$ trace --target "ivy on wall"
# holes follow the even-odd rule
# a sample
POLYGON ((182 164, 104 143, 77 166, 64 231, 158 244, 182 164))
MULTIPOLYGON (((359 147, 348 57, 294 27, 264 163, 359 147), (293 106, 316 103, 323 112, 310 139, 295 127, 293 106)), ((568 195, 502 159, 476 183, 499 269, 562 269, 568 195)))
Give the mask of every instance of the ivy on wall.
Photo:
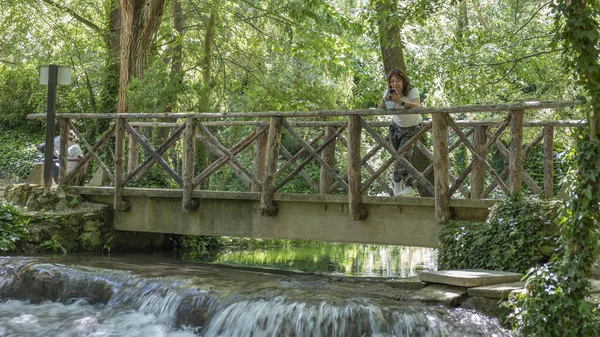
POLYGON ((6 252, 7 251, 14 251, 17 247, 17 243, 28 235, 28 232, 27 228, 28 222, 15 207, 5 202, 0 203, 0 251, 6 252))
POLYGON ((485 269, 518 272, 524 273, 533 266, 547 261, 554 252, 557 245, 558 231, 555 222, 557 215, 558 203, 542 199, 535 196, 525 196, 517 195, 500 200, 491 210, 488 219, 485 223, 453 220, 440 232, 440 246, 438 256, 439 269, 485 269))

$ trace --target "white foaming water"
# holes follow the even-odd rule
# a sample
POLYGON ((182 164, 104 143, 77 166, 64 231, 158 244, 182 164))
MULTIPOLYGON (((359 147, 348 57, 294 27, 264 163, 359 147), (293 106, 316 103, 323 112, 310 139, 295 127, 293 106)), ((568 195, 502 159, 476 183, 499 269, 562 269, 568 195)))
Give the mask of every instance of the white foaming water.
POLYGON ((85 300, 80 300, 67 304, 48 302, 33 304, 16 300, 11 300, 0 303, 0 336, 7 337, 78 337, 82 336, 97 337, 111 336, 146 337, 188 337, 197 336, 192 328, 182 327, 174 327, 158 321, 156 316, 138 311, 130 310, 118 310, 101 306, 88 304, 85 300))
POLYGON ((332 304, 324 302, 313 304, 295 302, 287 303, 284 298, 276 298, 268 301, 261 300, 236 302, 218 312, 206 327, 203 337, 215 337, 220 336, 245 337, 296 336, 325 337, 365 336, 374 337, 442 337, 449 336, 490 337, 511 336, 500 328, 496 322, 477 313, 466 310, 454 310, 420 307, 391 307, 386 308, 366 303, 346 303, 332 304), (472 320, 480 323, 472 324, 472 320))
POLYGON ((164 264, 142 272, 97 268, 40 262, 33 259, 7 258, 0 261, 0 303, 0 337, 37 337, 122 336, 159 337, 163 336, 238 337, 361 337, 365 336, 402 337, 510 336, 496 320, 468 310, 426 306, 386 300, 383 296, 390 289, 376 291, 377 284, 331 282, 323 277, 297 274, 287 275, 209 266, 181 267, 164 264), (162 273, 166 268, 171 268, 172 272, 162 273), (49 299, 57 302, 35 302, 49 299))

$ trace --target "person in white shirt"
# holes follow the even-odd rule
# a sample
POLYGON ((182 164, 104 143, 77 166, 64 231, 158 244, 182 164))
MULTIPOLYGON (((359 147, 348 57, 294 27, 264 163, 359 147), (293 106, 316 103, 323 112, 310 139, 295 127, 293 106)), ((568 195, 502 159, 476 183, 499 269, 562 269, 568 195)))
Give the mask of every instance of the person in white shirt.
MULTIPOLYGON (((384 92, 379 108, 398 109, 414 108, 420 106, 420 98, 418 89, 412 85, 406 73, 403 69, 396 68, 391 70, 387 77, 388 88, 384 92)), ((393 115, 391 124, 389 128, 390 138, 393 147, 397 150, 422 129, 420 125, 422 118, 420 114, 402 114, 400 115, 393 115)), ((402 167, 397 160, 394 164, 393 178, 393 188, 394 196, 399 196, 412 197, 419 196, 416 187, 417 180, 403 167, 402 167)), ((402 154, 406 159, 410 158, 414 149, 414 145, 402 154)))
MULTIPOLYGON (((73 130, 69 130, 68 153, 68 171, 71 171, 76 165, 79 160, 83 155, 81 148, 74 142, 77 138, 73 130), (70 148, 76 146, 72 149, 70 148)), ((56 179, 58 177, 59 171, 58 161, 60 149, 60 136, 56 136, 53 141, 53 157, 54 161, 53 166, 53 174, 56 179)), ((38 150, 43 154, 45 153, 45 142, 37 146, 38 150)))
POLYGON ((69 138, 68 157, 68 164, 67 171, 70 172, 78 163, 83 156, 83 153, 80 147, 76 142, 75 144, 75 139, 70 134, 69 138))

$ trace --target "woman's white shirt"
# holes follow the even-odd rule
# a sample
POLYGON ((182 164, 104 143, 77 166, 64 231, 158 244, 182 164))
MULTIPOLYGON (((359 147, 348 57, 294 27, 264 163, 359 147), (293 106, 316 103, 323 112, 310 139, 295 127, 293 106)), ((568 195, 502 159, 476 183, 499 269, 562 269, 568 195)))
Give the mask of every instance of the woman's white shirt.
POLYGON ((79 145, 75 144, 68 148, 68 167, 67 171, 70 172, 77 164, 83 155, 83 153, 79 145))
MULTIPOLYGON (((401 115, 393 115, 392 119, 394 123, 395 123, 401 127, 410 127, 418 124, 422 122, 422 116, 419 114, 403 114, 401 115)), ((383 95, 383 99, 388 109, 405 109, 405 107, 398 103, 391 101, 387 101, 386 98, 388 95, 388 89, 386 89, 383 95)), ((411 101, 419 97, 419 92, 417 88, 413 87, 408 91, 407 95, 402 97, 404 101, 411 101)))

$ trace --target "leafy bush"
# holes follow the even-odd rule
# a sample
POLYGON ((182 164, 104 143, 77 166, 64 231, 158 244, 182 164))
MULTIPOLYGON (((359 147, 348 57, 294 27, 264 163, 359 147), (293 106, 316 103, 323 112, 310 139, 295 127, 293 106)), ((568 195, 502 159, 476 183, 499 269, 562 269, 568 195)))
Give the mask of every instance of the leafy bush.
POLYGON ((600 140, 596 139, 589 140, 587 135, 582 135, 578 142, 576 150, 577 165, 578 169, 572 172, 569 196, 561 209, 560 228, 560 243, 564 247, 563 254, 556 256, 552 263, 530 270, 526 277, 526 292, 510 300, 508 306, 514 311, 508 318, 514 329, 524 336, 540 336, 545 337, 562 336, 600 336, 600 306, 588 302, 587 299, 590 295, 590 278, 592 274, 592 265, 597 256, 599 235, 598 222, 600 199, 600 191, 597 187, 600 181, 600 170, 596 159, 600 156, 600 140))
POLYGON ((17 242, 26 237, 28 234, 27 226, 29 221, 25 219, 21 213, 13 206, 5 202, 0 204, 0 251, 12 251, 16 249, 17 242))
POLYGON ((487 221, 483 223, 464 221, 451 221, 440 233, 440 245, 438 257, 439 269, 451 269, 460 268, 471 269, 475 268, 519 272, 525 272, 533 266, 546 261, 553 251, 556 244, 558 234, 554 222, 557 216, 557 203, 539 199, 534 196, 515 196, 500 200, 491 210, 487 221))
POLYGON ((7 130, 0 127, 0 172, 4 172, 17 179, 25 179, 30 173, 34 163, 42 159, 43 155, 38 151, 37 146, 44 141, 44 132, 34 133, 30 133, 20 129, 7 130))
MULTIPOLYGON (((25 118, 27 114, 36 112, 43 107, 45 100, 45 88, 37 83, 39 76, 37 67, 30 64, 22 65, 18 67, 13 67, 0 63, 0 124, 9 127, 21 127, 26 122, 25 118)), ((26 127, 33 127, 42 125, 41 121, 27 121, 26 127)))
POLYGON ((531 269, 526 276, 526 293, 520 294, 510 298, 505 306, 513 310, 507 319, 522 336, 536 336, 540 337, 549 336, 599 336, 598 327, 600 323, 600 308, 582 298, 574 302, 573 294, 588 286, 589 281, 581 282, 579 278, 565 276, 557 263, 551 263, 531 269), (576 322, 571 318, 577 317, 576 322))

